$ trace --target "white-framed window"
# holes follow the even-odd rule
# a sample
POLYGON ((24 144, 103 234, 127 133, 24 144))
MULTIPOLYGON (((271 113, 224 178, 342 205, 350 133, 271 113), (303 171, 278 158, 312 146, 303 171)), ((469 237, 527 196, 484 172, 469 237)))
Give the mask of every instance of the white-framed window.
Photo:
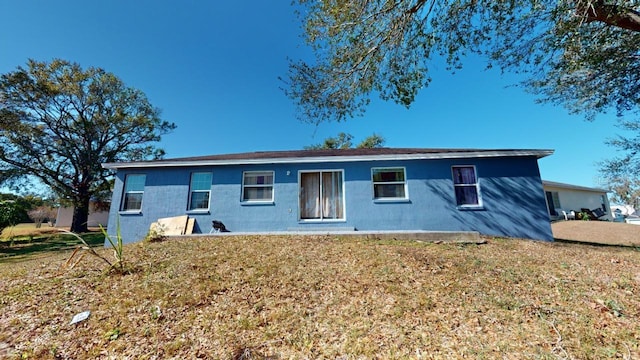
POLYGON ((142 201, 146 179, 146 175, 142 174, 127 174, 125 178, 123 194, 121 205, 121 211, 128 212, 132 212, 141 211, 142 205, 142 201))
POLYGON ((452 171, 455 195, 456 201, 456 205, 462 207, 477 207, 481 206, 481 200, 477 175, 475 166, 452 166, 452 171))
POLYGON ((318 221, 345 220, 343 170, 321 170, 319 171, 299 171, 299 212, 301 221, 309 220, 318 221))
POLYGON ((254 202, 259 203, 274 202, 274 171, 243 171, 242 196, 242 202, 250 203, 254 202))
POLYGON ((212 172, 193 172, 191 175, 188 207, 188 211, 208 210, 209 208, 212 179, 212 172))
POLYGON ((373 196, 374 200, 404 200, 408 198, 407 194, 406 171, 404 167, 394 167, 392 168, 372 168, 373 196))

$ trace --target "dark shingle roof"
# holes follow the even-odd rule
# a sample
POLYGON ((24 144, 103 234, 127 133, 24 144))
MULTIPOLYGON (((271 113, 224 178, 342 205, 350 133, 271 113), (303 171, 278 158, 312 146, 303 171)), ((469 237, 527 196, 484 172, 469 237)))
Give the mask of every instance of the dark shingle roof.
POLYGON ((166 159, 168 161, 180 161, 184 160, 188 161, 201 160, 230 160, 253 159, 288 158, 321 157, 346 156, 362 156, 420 154, 431 154, 450 153, 454 152, 459 153, 463 153, 483 151, 479 149, 445 149, 423 148, 351 148, 349 149, 328 149, 306 150, 265 151, 229 154, 224 154, 182 158, 166 159))
POLYGON ((105 163, 102 167, 115 169, 120 168, 149 167, 213 165, 222 164, 268 163, 339 161, 353 161, 422 158, 450 158, 473 157, 522 156, 533 156, 540 158, 552 154, 554 150, 514 149, 462 149, 452 148, 448 149, 440 148, 368 148, 366 149, 329 149, 307 150, 265 151, 188 157, 147 161, 114 163, 105 163))

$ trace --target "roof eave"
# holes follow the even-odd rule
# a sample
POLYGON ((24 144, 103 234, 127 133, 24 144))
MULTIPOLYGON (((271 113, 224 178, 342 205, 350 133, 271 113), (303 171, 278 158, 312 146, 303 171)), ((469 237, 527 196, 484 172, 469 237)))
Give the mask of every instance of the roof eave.
POLYGON ((148 168, 159 167, 181 167, 204 166, 241 165, 272 164, 308 163, 327 162, 348 162, 398 160, 419 160, 442 159, 477 158, 500 157, 515 156, 519 157, 524 156, 533 156, 539 159, 553 154, 554 150, 490 150, 486 151, 462 152, 422 153, 400 154, 366 155, 338 156, 285 157, 278 157, 254 159, 249 158, 243 159, 190 160, 179 160, 173 161, 169 160, 113 163, 103 163, 102 167, 106 169, 148 168))
POLYGON ((598 193, 608 193, 612 191, 600 188, 589 187, 577 185, 562 183, 545 180, 542 180, 543 187, 563 189, 568 190, 584 191, 598 193))

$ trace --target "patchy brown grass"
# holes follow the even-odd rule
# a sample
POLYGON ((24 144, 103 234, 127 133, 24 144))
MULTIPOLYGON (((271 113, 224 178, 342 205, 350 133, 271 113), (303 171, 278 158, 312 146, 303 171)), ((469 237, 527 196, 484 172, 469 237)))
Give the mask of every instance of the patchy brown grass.
MULTIPOLYGON (((53 227, 45 223, 42 224, 40 228, 36 228, 35 223, 24 223, 8 227, 4 229, 0 234, 0 241, 7 241, 12 239, 17 238, 32 236, 32 237, 49 234, 56 234, 60 232, 60 230, 69 230, 69 227, 53 227)), ((97 232, 101 231, 99 227, 90 227, 89 231, 97 232)))
POLYGON ((133 271, 126 275, 106 274, 99 259, 86 258, 74 269, 58 270, 70 253, 52 254, 48 259, 0 265, 0 358, 134 358, 138 359, 185 358, 262 359, 319 358, 343 359, 362 358, 496 358, 517 359, 576 358, 640 358, 640 253, 633 248, 609 247, 490 238, 486 245, 432 244, 403 241, 370 241, 324 237, 289 236, 182 239, 126 246, 125 255, 133 271), (68 324, 74 314, 90 309, 90 319, 75 325, 68 324))
POLYGON ((631 224, 601 221, 583 221, 578 220, 574 221, 563 221, 552 223, 552 229, 554 238, 561 240, 565 240, 610 245, 619 245, 640 247, 640 226, 631 224))
POLYGON ((0 240, 5 239, 9 239, 17 237, 28 236, 35 236, 45 234, 55 233, 59 230, 54 227, 52 227, 45 223, 38 229, 34 223, 26 223, 8 227, 4 229, 0 234, 0 240))

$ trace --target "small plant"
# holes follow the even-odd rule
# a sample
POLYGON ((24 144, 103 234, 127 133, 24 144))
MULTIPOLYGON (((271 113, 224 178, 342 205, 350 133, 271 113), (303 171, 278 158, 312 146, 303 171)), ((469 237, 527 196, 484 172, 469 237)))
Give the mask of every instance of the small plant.
POLYGON ((160 242, 165 240, 166 238, 164 234, 165 233, 163 225, 159 225, 157 226, 152 227, 146 235, 144 239, 145 242, 160 242))
POLYGON ((156 305, 157 306, 154 306, 150 309, 151 317, 154 320, 158 320, 162 318, 162 312, 160 306, 156 305))
POLYGON ((604 304, 611 314, 615 316, 616 317, 621 317, 623 309, 622 308, 615 300, 610 299, 603 303, 604 304))
POLYGON ((104 335, 105 339, 112 341, 117 340, 121 333, 121 330, 118 328, 114 328, 109 331, 104 335))
POLYGON ((112 268, 116 268, 120 273, 124 273, 124 267, 123 244, 123 238, 122 240, 120 225, 118 220, 117 224, 116 233, 116 237, 115 242, 112 237, 108 235, 106 230, 100 225, 100 229, 103 234, 110 244, 114 250, 114 254, 116 261, 112 266, 112 268))
POLYGON ((584 212, 580 212, 579 214, 579 218, 584 221, 590 221, 590 217, 588 213, 584 212))
MULTIPOLYGON (((82 245, 75 249, 71 256, 63 266, 65 267, 69 265, 74 257, 82 250, 87 251, 88 253, 101 259, 109 265, 109 270, 114 270, 119 273, 122 274, 126 272, 123 249, 124 250, 119 221, 118 220, 115 239, 112 238, 102 226, 100 226, 100 230, 110 244, 114 251, 115 262, 112 262, 92 249, 86 241, 78 234, 65 230, 58 230, 64 233, 71 235, 77 238, 83 245, 82 245)), ((83 253, 70 267, 72 268, 80 262, 84 255, 83 253)))

